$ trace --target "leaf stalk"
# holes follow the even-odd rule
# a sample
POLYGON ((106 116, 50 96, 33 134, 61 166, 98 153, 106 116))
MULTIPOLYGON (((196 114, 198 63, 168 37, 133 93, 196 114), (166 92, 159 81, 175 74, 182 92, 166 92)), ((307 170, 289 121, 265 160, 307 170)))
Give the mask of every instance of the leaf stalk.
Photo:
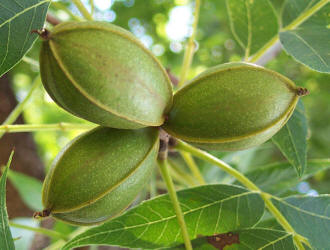
POLYGON ((83 3, 79 0, 73 0, 71 1, 75 4, 79 11, 85 19, 89 21, 93 21, 93 17, 92 16, 85 7, 83 3))
POLYGON ((9 225, 12 227, 18 228, 35 232, 48 236, 52 238, 58 239, 69 240, 69 239, 70 238, 65 235, 55 231, 43 228, 38 228, 25 225, 19 224, 13 222, 9 222, 9 225))
POLYGON ((167 159, 158 159, 158 164, 163 178, 166 184, 170 198, 172 202, 177 218, 178 222, 180 226, 184 241, 185 246, 187 250, 193 250, 192 246, 188 232, 186 224, 184 218, 176 192, 172 179, 169 173, 168 168, 167 159))

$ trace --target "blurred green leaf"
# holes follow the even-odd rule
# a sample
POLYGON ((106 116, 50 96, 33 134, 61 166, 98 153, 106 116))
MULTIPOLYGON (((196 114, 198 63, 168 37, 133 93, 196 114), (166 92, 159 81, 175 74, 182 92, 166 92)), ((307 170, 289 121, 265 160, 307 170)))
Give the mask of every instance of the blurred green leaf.
MULTIPOLYGON (((282 32, 280 32, 280 40, 286 52, 299 62, 312 69, 321 72, 330 73, 330 48, 329 43, 330 31, 329 27, 330 19, 330 2, 301 25, 294 29, 282 32)), ((302 4, 302 8, 298 8, 303 10, 307 2, 295 0, 293 2, 297 5, 302 4)), ((286 15, 288 12, 284 6, 284 9, 282 19, 285 20, 290 19, 286 15)), ((286 1, 286 5, 292 1, 286 1)), ((310 1, 310 5, 316 1, 310 1)), ((295 11, 292 7, 291 11, 295 11)), ((292 2, 288 5, 291 6, 292 2)))
POLYGON ((21 173, 10 170, 8 173, 8 177, 11 182, 17 190, 25 204, 30 208, 35 211, 39 211, 43 210, 41 199, 42 182, 34 178, 21 173))
POLYGON ((300 100, 293 114, 289 120, 279 132, 272 137, 272 140, 275 144, 280 150, 289 162, 295 169, 300 178, 303 174, 306 167, 307 145, 307 137, 308 129, 307 120, 305 116, 305 112, 303 104, 301 100, 300 100))
POLYGON ((14 244, 14 243, 10 230, 9 226, 8 217, 6 206, 6 183, 8 170, 10 166, 14 152, 13 150, 10 156, 6 167, 0 179, 0 249, 3 250, 11 250, 15 249, 14 244))
MULTIPOLYGON (((234 230, 251 227, 258 222, 264 211, 264 203, 258 194, 236 186, 226 185, 207 185, 194 188, 182 190, 177 193, 185 219, 191 240, 195 238, 199 235, 212 235, 216 233, 223 233, 234 230)), ((133 248, 148 248, 152 249, 162 247, 172 246, 183 242, 180 228, 177 221, 173 207, 168 195, 163 195, 145 202, 130 210, 126 213, 100 226, 88 230, 68 242, 64 249, 80 246, 94 244, 100 244, 115 245, 133 248)))
POLYGON ((278 199, 272 199, 273 203, 280 211, 291 225, 296 232, 307 238, 313 247, 313 249, 329 249, 330 243, 330 212, 329 208, 330 200, 330 195, 321 195, 323 196, 310 197, 306 196, 302 197, 296 196, 287 198, 283 200, 278 199))
POLYGON ((255 53, 260 49, 271 39, 277 34, 279 26, 277 16, 273 7, 269 0, 258 1, 242 0, 226 0, 227 8, 231 27, 233 34, 238 42, 242 48, 246 50, 246 54, 247 56, 251 55, 255 53))
MULTIPOLYGON (((196 250, 211 250, 216 249, 237 250, 264 249, 272 249, 295 250, 293 242, 292 235, 286 232, 277 230, 261 228, 249 228, 251 229, 246 229, 228 233, 229 237, 225 235, 217 235, 206 237, 200 238, 192 241, 193 247, 196 250), (235 235, 238 236, 239 244, 235 243, 235 235), (234 238, 230 238, 231 235, 234 235, 234 238)), ((173 249, 185 249, 184 246, 173 249)))
POLYGON ((31 31, 35 30, 39 30, 43 28, 44 23, 50 0, 32 0, 28 1, 24 0, 1 0, 0 9, 0 37, 1 41, 0 52, 0 76, 4 74, 20 61, 22 57, 26 54, 37 38, 37 34, 32 34, 31 31))
MULTIPOLYGON (((273 164, 250 171, 245 174, 247 178, 253 182, 262 190, 266 192, 274 194, 278 194, 286 191, 287 189, 296 185, 300 182, 314 175, 319 172, 330 168, 330 159, 317 159, 313 160, 309 160, 307 163, 307 168, 304 174, 298 179, 295 171, 289 163, 277 163, 273 164)), ((233 184, 239 184, 237 181, 233 184)))

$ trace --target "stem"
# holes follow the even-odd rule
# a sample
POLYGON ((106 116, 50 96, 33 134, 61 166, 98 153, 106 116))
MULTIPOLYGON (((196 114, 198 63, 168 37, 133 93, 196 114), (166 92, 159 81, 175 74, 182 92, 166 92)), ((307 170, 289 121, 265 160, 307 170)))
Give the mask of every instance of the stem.
POLYGON ((153 171, 150 182, 150 198, 156 197, 157 195, 157 188, 156 184, 157 180, 157 172, 155 171, 153 171))
POLYGON ((260 192, 260 189, 252 182, 238 171, 226 163, 206 152, 196 148, 188 144, 181 141, 178 141, 176 148, 190 153, 195 156, 211 163, 219 167, 223 170, 229 174, 233 176, 245 186, 251 190, 255 191, 260 192))
POLYGON ((179 176, 180 174, 181 179, 184 179, 189 185, 187 186, 196 186, 197 184, 195 179, 185 171, 172 160, 169 157, 168 159, 168 163, 171 169, 177 173, 179 176))
POLYGON ((32 58, 25 56, 22 58, 22 62, 23 61, 35 67, 39 68, 39 62, 35 60, 32 58))
MULTIPOLYGON (((46 248, 43 250, 56 250, 61 249, 61 247, 65 245, 67 241, 68 240, 59 240, 50 245, 46 248)), ((71 239, 80 234, 84 232, 89 228, 87 227, 78 227, 77 230, 76 230, 70 234, 68 234, 70 235, 66 238, 71 239)))
MULTIPOLYGON (((31 88, 25 97, 22 102, 20 102, 10 114, 7 118, 3 123, 4 126, 9 125, 15 122, 18 117, 22 112, 23 111, 26 104, 32 95, 32 94, 36 88, 40 85, 41 81, 40 79, 40 75, 38 75, 34 80, 31 88)), ((0 139, 5 133, 5 131, 1 131, 0 129, 0 139)), ((1 125, 0 127, 2 127, 1 125)))
POLYGON ((274 205, 271 201, 272 196, 268 194, 261 191, 257 186, 241 173, 224 162, 208 153, 181 141, 178 141, 176 148, 180 150, 183 150, 190 153, 195 156, 211 163, 217 166, 229 174, 233 176, 240 182, 249 189, 256 192, 260 193, 261 197, 264 201, 268 209, 273 215, 285 230, 293 235, 293 239, 298 249, 304 249, 299 237, 301 237, 294 230, 285 218, 280 212, 274 205))
POLYGON ((169 170, 170 174, 174 180, 174 181, 178 182, 178 183, 188 187, 192 186, 196 186, 196 184, 189 179, 184 176, 179 172, 178 172, 176 167, 175 167, 168 161, 167 163, 169 167, 169 170))
POLYGON ((94 4, 94 0, 89 0, 89 3, 91 7, 91 15, 93 16, 95 8, 94 4))
MULTIPOLYGON (((304 22, 310 17, 323 7, 325 5, 330 2, 328 1, 330 0, 321 0, 320 2, 316 4, 311 8, 307 10, 302 13, 293 21, 288 25, 280 30, 281 31, 286 31, 294 29, 304 22)), ((275 45, 279 38, 279 34, 276 34, 268 43, 255 54, 254 54, 252 58, 250 58, 249 62, 255 62, 269 49, 274 45, 275 45)))
POLYGON ((30 227, 30 226, 23 225, 12 222, 9 222, 9 225, 12 227, 23 229, 35 232, 40 233, 44 235, 48 236, 52 238, 67 240, 70 238, 61 233, 51 230, 43 228, 30 227))
POLYGON ((26 132, 45 131, 53 131, 60 130, 64 131, 69 130, 86 130, 91 129, 97 126, 98 125, 90 124, 80 124, 68 123, 64 123, 60 122, 62 123, 52 124, 38 124, 10 125, 0 125, 0 135, 6 133, 26 132))
POLYGON ((264 45, 264 47, 263 47, 248 60, 248 62, 252 63, 255 62, 265 53, 273 46, 274 46, 277 41, 278 41, 279 36, 277 33, 269 42, 264 45))
POLYGON ((81 21, 82 19, 71 12, 65 5, 60 2, 56 2, 52 1, 51 4, 52 6, 58 10, 61 10, 67 13, 73 20, 77 21, 81 21))
POLYGON ((168 171, 167 160, 165 159, 163 160, 159 159, 158 161, 161 173, 166 184, 170 198, 172 202, 177 218, 178 222, 180 226, 184 241, 186 249, 188 250, 192 250, 192 247, 188 232, 184 218, 178 199, 174 185, 171 177, 168 171))
POLYGON ((76 6, 82 15, 86 20, 92 21, 93 19, 93 18, 86 8, 85 7, 83 3, 79 0, 72 0, 72 1, 76 6))
POLYGON ((188 42, 184 56, 182 68, 180 76, 180 80, 178 84, 179 87, 183 85, 186 79, 189 69, 191 65, 194 53, 195 48, 195 44, 194 42, 196 34, 198 21, 199 17, 200 7, 201 0, 196 0, 195 3, 194 19, 193 28, 192 34, 189 39, 188 42))
POLYGON ((190 153, 184 152, 180 152, 183 158, 188 166, 195 177, 199 182, 200 184, 205 185, 206 183, 200 171, 193 158, 190 153))

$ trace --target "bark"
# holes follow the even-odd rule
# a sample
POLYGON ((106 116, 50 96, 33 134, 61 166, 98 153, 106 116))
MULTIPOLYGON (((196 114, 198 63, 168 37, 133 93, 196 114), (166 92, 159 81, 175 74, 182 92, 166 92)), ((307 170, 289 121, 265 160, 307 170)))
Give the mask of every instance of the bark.
MULTIPOLYGON (((11 134, 5 134, 0 140, 0 165, 4 165, 8 160, 11 151, 14 147, 15 152, 11 167, 11 169, 28 175, 40 179, 38 180, 43 180, 44 176, 44 170, 43 165, 37 154, 35 143, 30 133, 13 133, 11 134)), ((10 85, 10 80, 6 74, 0 80, 0 124, 4 121, 17 104, 15 96, 10 85)), ((24 204, 15 188, 11 184, 8 179, 7 194, 7 203, 8 213, 10 218, 19 217, 28 217, 33 215, 33 212, 24 204)), ((23 124, 24 122, 23 117, 21 116, 17 119, 16 124, 23 124)))
MULTIPOLYGON (((12 163, 11 169, 36 178, 40 180, 44 180, 44 167, 38 155, 35 143, 31 134, 29 133, 13 133, 11 134, 5 134, 0 140, 0 165, 4 165, 8 160, 11 150, 15 148, 15 152, 12 163)), ((25 205, 16 189, 14 187, 8 179, 7 184, 7 207, 9 218, 22 217, 32 217, 34 212, 25 205)), ((11 83, 8 75, 4 75, 0 80, 0 125, 4 121, 17 104, 15 96, 11 88, 11 83)), ((50 243, 48 237, 37 234, 32 244, 31 248, 32 250, 43 249, 50 243)), ((41 224, 49 229, 52 225, 51 219, 41 224)), ((16 124, 23 124, 25 119, 21 116, 17 119, 16 124)))

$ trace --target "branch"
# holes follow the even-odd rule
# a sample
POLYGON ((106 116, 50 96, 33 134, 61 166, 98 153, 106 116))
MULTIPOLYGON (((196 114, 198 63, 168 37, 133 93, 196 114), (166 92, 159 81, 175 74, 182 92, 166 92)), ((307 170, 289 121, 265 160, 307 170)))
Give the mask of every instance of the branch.
POLYGON ((82 124, 66 123, 60 122, 62 123, 52 124, 34 124, 14 125, 0 125, 0 136, 4 133, 10 133, 25 132, 46 131, 55 131, 60 130, 64 131, 71 130, 86 130, 94 128, 98 125, 94 124, 82 124))
POLYGON ((49 229, 38 227, 39 228, 33 227, 31 227, 26 225, 18 224, 13 222, 9 222, 9 225, 12 227, 18 228, 26 230, 35 232, 48 236, 52 238, 59 239, 68 240, 69 238, 69 237, 63 234, 49 229))
POLYGON ((180 80, 178 84, 179 87, 183 85, 186 79, 189 69, 191 65, 194 53, 195 47, 195 38, 197 30, 197 26, 198 22, 201 2, 201 0, 196 0, 195 2, 194 21, 193 26, 193 30, 192 34, 189 39, 186 50, 184 56, 182 68, 180 78, 180 80))
POLYGON ((85 19, 89 21, 92 21, 93 19, 92 15, 90 14, 84 5, 81 1, 82 0, 72 0, 72 1, 76 6, 85 19))
POLYGON ((265 65, 274 58, 281 52, 282 48, 282 46, 280 42, 278 41, 273 45, 261 56, 257 59, 254 63, 258 65, 263 66, 265 65))
POLYGON ((46 19, 46 21, 54 26, 55 26, 61 23, 61 21, 54 16, 48 13, 46 19))

